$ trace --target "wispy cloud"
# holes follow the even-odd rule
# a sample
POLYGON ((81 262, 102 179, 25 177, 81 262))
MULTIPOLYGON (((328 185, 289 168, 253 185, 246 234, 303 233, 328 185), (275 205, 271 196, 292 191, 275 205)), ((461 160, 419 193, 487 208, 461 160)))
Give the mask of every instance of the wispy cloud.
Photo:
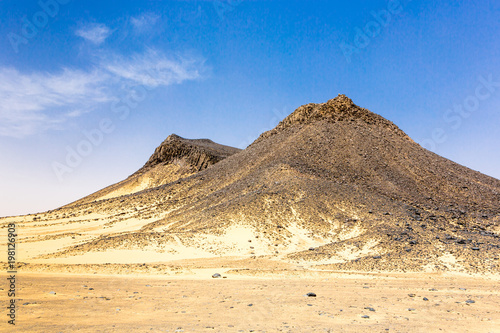
POLYGON ((110 97, 102 91, 102 83, 107 80, 107 76, 95 71, 87 72, 65 69, 61 72, 56 74, 40 73, 24 74, 15 69, 9 68, 0 68, 0 117, 0 136, 24 137, 46 129, 54 128, 68 118, 73 117, 89 111, 97 104, 110 101, 110 97))
POLYGON ((79 36, 89 41, 94 44, 99 45, 103 43, 112 33, 112 30, 103 24, 91 24, 87 26, 80 29, 75 32, 77 36, 79 36))
MULTIPOLYGON (((40 72, 27 73, 17 69, 0 66, 0 136, 5 136, 21 138, 51 129, 64 129, 68 121, 91 111, 102 109, 105 104, 119 99, 122 94, 124 86, 141 85, 151 88, 167 86, 201 78, 205 70, 204 60, 194 57, 168 56, 163 52, 150 48, 143 52, 128 56, 109 50, 104 42, 114 31, 105 24, 89 23, 76 31, 75 34, 98 46, 97 51, 92 54, 94 66, 90 70, 64 69, 54 73, 40 72)), ((127 30, 132 28, 136 33, 149 32, 161 17, 156 14, 149 12, 130 18, 131 26, 121 28, 127 30)))
POLYGON ((158 21, 160 17, 159 15, 151 12, 147 12, 135 17, 131 17, 130 20, 131 23, 137 33, 143 33, 148 31, 153 27, 155 26, 158 21))
POLYGON ((12 68, 0 68, 0 136, 25 137, 49 129, 59 128, 69 119, 74 118, 100 107, 109 102, 117 99, 120 92, 120 87, 125 84, 152 87, 166 86, 200 78, 204 68, 204 61, 184 58, 171 58, 160 52, 153 50, 149 50, 142 54, 137 54, 131 57, 113 56, 101 60, 96 67, 89 71, 65 69, 57 73, 24 73, 12 68))
POLYGON ((103 68, 116 77, 150 87, 164 86, 181 83, 187 80, 194 80, 201 77, 201 72, 204 68, 204 61, 191 58, 170 58, 154 50, 151 49, 143 54, 138 54, 133 56, 128 59, 120 56, 107 61, 103 64, 103 68))

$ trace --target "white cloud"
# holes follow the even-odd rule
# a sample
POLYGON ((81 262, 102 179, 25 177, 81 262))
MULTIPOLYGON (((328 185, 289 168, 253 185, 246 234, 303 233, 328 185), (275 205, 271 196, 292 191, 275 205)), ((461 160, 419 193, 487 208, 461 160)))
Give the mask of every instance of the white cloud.
POLYGON ((0 136, 24 137, 45 129, 54 128, 65 120, 77 113, 82 113, 90 111, 96 103, 102 103, 110 100, 108 96, 101 91, 101 85, 107 78, 95 71, 91 72, 76 71, 66 69, 57 74, 38 73, 28 74, 23 74, 13 68, 0 68, 0 116, 0 136))
POLYGON ((135 55, 128 59, 121 57, 115 57, 114 59, 106 61, 103 66, 108 72, 117 77, 150 87, 164 86, 181 83, 187 80, 194 80, 201 77, 200 71, 205 67, 203 61, 199 60, 182 58, 178 59, 169 58, 162 54, 154 50, 149 50, 143 54, 135 55))
POLYGON ((22 73, 16 69, 0 67, 0 132, 0 136, 5 136, 22 138, 49 129, 63 128, 65 123, 70 119, 74 119, 103 105, 117 99, 121 92, 121 88, 124 84, 143 85, 151 88, 176 84, 200 78, 204 67, 203 61, 188 59, 177 59, 169 58, 159 51, 150 50, 142 54, 138 54, 129 58, 122 56, 116 56, 101 60, 98 66, 90 71, 86 71, 66 69, 54 74, 46 73, 22 73))
POLYGON ((154 13, 149 12, 135 17, 131 17, 130 20, 136 32, 141 33, 143 33, 147 31, 151 28, 156 24, 160 17, 159 15, 154 13))
POLYGON ((112 31, 106 25, 102 24, 92 24, 76 31, 76 35, 81 37, 97 45, 101 44, 111 35, 112 31))

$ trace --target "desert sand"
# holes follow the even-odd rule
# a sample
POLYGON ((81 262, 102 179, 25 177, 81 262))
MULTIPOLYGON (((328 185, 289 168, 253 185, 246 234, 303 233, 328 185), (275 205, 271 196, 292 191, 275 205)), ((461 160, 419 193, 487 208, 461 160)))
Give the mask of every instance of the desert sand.
MULTIPOLYGON (((404 274, 283 271, 266 272, 249 270, 232 272, 228 269, 205 268, 166 276, 151 274, 117 275, 103 274, 19 273, 19 305, 17 330, 25 332, 225 332, 439 332, 500 332, 500 294, 499 281, 490 277, 470 277, 451 274, 404 274), (219 271, 224 278, 214 279, 211 274, 219 271), (305 296, 313 291, 317 297, 305 296)), ((2 292, 2 303, 7 298, 2 292)))

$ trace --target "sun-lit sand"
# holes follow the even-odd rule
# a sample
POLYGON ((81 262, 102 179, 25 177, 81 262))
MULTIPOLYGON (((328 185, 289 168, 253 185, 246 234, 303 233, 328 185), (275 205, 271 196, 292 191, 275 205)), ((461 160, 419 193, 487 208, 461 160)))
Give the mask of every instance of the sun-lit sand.
MULTIPOLYGON (((420 274, 352 274, 328 272, 314 272, 262 273, 252 276, 253 271, 234 273, 205 268, 170 276, 138 274, 131 276, 89 274, 19 273, 19 291, 18 330, 28 332, 58 332, 62 331, 103 332, 272 332, 500 332, 500 281, 487 278, 473 278, 454 275, 420 274), (210 274, 219 272, 227 278, 213 279, 210 274), (312 291, 317 297, 306 297, 312 291)), ((2 292, 2 303, 7 298, 2 292)))

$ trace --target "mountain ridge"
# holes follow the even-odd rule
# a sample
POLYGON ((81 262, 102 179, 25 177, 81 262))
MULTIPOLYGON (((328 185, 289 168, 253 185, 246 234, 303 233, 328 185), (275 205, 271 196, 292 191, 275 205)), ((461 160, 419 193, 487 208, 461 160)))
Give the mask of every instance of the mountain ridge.
POLYGON ((158 146, 145 164, 138 170, 124 180, 109 186, 92 194, 65 206, 77 205, 87 202, 91 202, 134 193, 169 183, 188 176, 200 171, 218 162, 239 151, 240 149, 218 144, 208 139, 185 139, 175 134, 171 134, 158 146))
MULTIPOLYGON (((168 261, 186 258, 236 257, 269 259, 321 268, 348 270, 451 270, 463 272, 499 272, 499 267, 495 263, 500 247, 500 180, 484 175, 439 156, 421 147, 390 121, 357 106, 343 94, 326 103, 300 107, 275 128, 260 137, 248 147, 199 170, 208 160, 195 149, 183 154, 183 139, 172 135, 159 146, 145 165, 146 173, 161 167, 176 165, 179 152, 188 158, 192 172, 178 175, 176 179, 126 195, 85 202, 35 216, 45 224, 66 222, 65 233, 72 227, 74 240, 55 231, 49 233, 67 240, 64 247, 53 247, 31 254, 27 259, 39 262, 82 260, 106 260, 112 262, 117 254, 133 251, 147 251, 153 260, 168 261), (98 226, 99 232, 82 231, 81 223, 98 226), (449 255, 456 259, 450 264, 449 255)), ((201 146, 212 145, 210 140, 197 141, 201 146)))

